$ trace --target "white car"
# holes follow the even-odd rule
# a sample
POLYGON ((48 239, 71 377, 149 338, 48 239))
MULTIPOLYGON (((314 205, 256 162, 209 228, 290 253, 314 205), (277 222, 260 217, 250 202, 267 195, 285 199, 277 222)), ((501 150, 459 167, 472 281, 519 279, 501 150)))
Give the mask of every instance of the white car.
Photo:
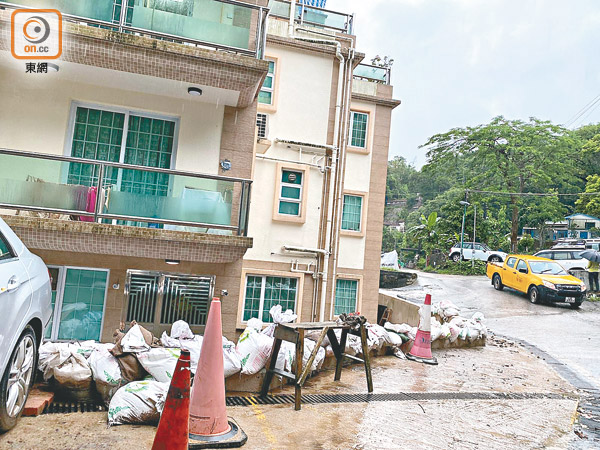
POLYGON ((586 250, 583 246, 569 248, 567 247, 554 247, 550 249, 537 252, 534 256, 550 259, 555 261, 568 271, 579 270, 585 270, 588 264, 588 260, 582 257, 581 253, 586 250))
POLYGON ((12 428, 23 411, 30 389, 33 384, 37 365, 39 345, 42 339, 44 329, 50 319, 52 312, 50 277, 47 267, 39 257, 31 253, 0 217, 0 393, 0 433, 12 428))
MULTIPOLYGON (((463 260, 469 260, 473 259, 488 262, 503 262, 508 254, 506 253, 493 250, 483 243, 463 242, 463 260)), ((449 253, 449 258, 456 262, 460 262, 460 243, 458 243, 452 247, 449 253)))

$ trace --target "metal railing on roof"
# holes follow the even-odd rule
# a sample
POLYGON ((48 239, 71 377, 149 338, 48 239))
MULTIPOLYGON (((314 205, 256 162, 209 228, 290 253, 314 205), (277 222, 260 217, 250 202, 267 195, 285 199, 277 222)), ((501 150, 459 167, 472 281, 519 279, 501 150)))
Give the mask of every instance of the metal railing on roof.
POLYGON ((247 179, 120 163, 0 148, 0 167, 7 169, 0 171, 0 208, 56 214, 80 221, 109 223, 138 226, 144 223, 150 228, 162 228, 179 231, 204 232, 222 234, 219 230, 243 236, 247 235, 252 180, 247 179))
MULTIPOLYGON (((318 27, 352 35, 353 33, 353 15, 308 5, 298 2, 295 9, 295 19, 296 23, 318 27)), ((270 14, 271 16, 284 19, 289 20, 290 14, 291 2, 284 0, 272 0, 269 2, 270 14)))
POLYGON ((361 79, 369 81, 387 85, 391 84, 391 68, 365 64, 359 64, 354 70, 353 74, 354 78, 361 79))
POLYGON ((233 52, 263 59, 268 8, 234 0, 188 0, 182 1, 160 0, 95 0, 91 1, 73 0, 17 0, 13 2, 0 2, 0 8, 53 8, 60 11, 64 20, 124 32, 233 52))

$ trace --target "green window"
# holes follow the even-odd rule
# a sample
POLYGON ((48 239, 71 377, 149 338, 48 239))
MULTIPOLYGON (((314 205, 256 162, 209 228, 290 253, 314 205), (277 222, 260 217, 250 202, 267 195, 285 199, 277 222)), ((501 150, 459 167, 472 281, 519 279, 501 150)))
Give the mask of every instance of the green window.
MULTIPOLYGON (((131 114, 129 117, 127 138, 124 159, 123 163, 151 167, 170 169, 171 164, 175 127, 175 122, 159 119, 150 118, 131 114)), ((169 175, 155 172, 145 172, 137 170, 124 170, 122 180, 122 191, 164 196, 168 194, 169 175)))
MULTIPOLYGON (((125 119, 125 114, 82 107, 77 107, 73 132, 73 139, 71 151, 71 156, 76 157, 102 161, 119 162, 125 119)), ((96 184, 98 167, 87 164, 69 163, 68 183, 89 186, 96 184)), ((104 180, 111 185, 117 182, 117 173, 115 169, 109 169, 104 180)))
POLYGON ((246 284, 244 306, 243 321, 247 321, 251 318, 258 318, 265 322, 273 322, 269 312, 272 306, 280 304, 283 310, 290 309, 296 313, 296 304, 298 293, 298 278, 247 275, 246 284))
POLYGON ((303 190, 303 172, 287 170, 282 170, 282 175, 280 187, 279 205, 278 210, 279 214, 297 216, 301 216, 302 188, 303 190))
POLYGON ((344 195, 342 222, 341 228, 344 230, 361 232, 362 204, 363 199, 361 196, 349 195, 344 195))
POLYGON ((365 113, 351 112, 351 125, 350 134, 351 132, 350 141, 350 145, 354 147, 362 148, 366 148, 367 136, 367 131, 368 121, 369 115, 365 113))
POLYGON ((275 77, 275 73, 276 65, 274 61, 268 59, 269 66, 267 75, 264 81, 258 97, 258 102, 263 104, 272 105, 273 103, 273 98, 275 77))
POLYGON ((339 315, 343 313, 349 313, 356 312, 357 308, 358 290, 358 280, 338 279, 337 278, 336 285, 334 314, 339 315))

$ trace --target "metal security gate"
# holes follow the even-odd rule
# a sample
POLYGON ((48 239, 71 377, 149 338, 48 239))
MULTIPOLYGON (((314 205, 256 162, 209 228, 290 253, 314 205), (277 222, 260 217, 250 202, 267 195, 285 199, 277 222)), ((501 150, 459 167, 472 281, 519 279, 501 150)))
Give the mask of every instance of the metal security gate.
POLYGON ((214 290, 215 277, 133 270, 128 270, 125 289, 126 307, 125 321, 129 322, 134 320, 156 334, 169 328, 172 323, 178 320, 185 320, 192 328, 206 325, 208 309, 214 290))

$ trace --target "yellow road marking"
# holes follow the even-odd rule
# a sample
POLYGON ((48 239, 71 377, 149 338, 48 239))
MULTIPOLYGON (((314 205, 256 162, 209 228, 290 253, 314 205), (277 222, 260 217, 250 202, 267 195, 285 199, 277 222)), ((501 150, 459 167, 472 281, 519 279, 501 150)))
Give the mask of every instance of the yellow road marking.
MULTIPOLYGON (((251 407, 255 415, 258 420, 263 433, 269 443, 273 446, 277 445, 277 440, 273 433, 268 425, 267 419, 260 408, 258 408, 257 403, 250 396, 245 398, 251 403, 251 407)), ((275 450, 275 447, 272 447, 272 450, 275 450)))

